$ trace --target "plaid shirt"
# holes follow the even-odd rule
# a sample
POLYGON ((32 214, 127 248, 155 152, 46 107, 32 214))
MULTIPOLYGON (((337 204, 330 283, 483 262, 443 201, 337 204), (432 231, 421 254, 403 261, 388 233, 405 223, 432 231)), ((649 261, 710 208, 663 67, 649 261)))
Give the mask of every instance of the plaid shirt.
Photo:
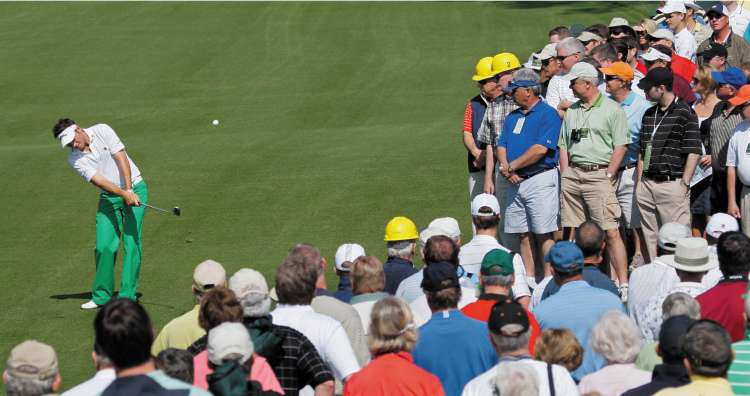
POLYGON ((487 104, 487 109, 483 120, 477 134, 477 140, 482 143, 496 147, 499 139, 500 134, 506 118, 511 112, 518 108, 517 104, 511 98, 506 95, 502 95, 494 100, 489 102, 484 97, 480 95, 487 104))
MULTIPOLYGON (((301 333, 291 328, 284 326, 272 325, 272 332, 282 339, 279 350, 271 355, 265 357, 275 374, 286 395, 294 396, 299 395, 301 389, 308 385, 314 387, 324 382, 334 380, 332 372, 320 356, 312 343, 301 333)), ((207 348, 207 336, 203 336, 187 349, 195 356, 207 348)), ((247 327, 252 327, 254 318, 245 318, 242 323, 247 327)))

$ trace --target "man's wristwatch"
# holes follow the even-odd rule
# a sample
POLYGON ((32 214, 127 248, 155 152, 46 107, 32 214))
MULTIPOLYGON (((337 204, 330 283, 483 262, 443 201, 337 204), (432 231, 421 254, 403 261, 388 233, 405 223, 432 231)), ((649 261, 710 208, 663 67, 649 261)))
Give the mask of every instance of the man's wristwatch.
POLYGON ((513 173, 514 169, 509 165, 507 169, 508 173, 513 173))

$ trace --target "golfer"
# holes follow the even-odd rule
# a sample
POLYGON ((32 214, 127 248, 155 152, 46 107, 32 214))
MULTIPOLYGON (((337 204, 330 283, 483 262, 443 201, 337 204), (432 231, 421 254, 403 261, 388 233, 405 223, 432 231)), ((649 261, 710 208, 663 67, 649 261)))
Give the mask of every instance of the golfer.
POLYGON ((68 157, 68 164, 87 181, 101 189, 96 219, 96 243, 95 250, 96 272, 92 288, 92 299, 81 305, 81 309, 94 309, 108 302, 112 297, 114 289, 114 266, 121 235, 124 243, 124 255, 119 296, 135 300, 141 261, 142 248, 141 241, 142 224, 145 208, 141 203, 148 203, 148 189, 139 169, 126 153, 125 147, 113 129, 105 124, 98 124, 85 129, 79 126, 71 119, 65 118, 59 120, 53 128, 54 137, 59 140, 62 147, 70 147, 71 151, 68 157))

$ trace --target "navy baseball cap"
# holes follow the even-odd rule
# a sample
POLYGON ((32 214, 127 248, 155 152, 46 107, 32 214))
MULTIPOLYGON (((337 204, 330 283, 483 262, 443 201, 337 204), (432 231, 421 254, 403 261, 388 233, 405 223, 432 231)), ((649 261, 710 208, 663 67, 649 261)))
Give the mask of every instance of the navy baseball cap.
POLYGON ((420 286, 426 291, 435 292, 445 289, 454 287, 456 288, 460 287, 458 279, 456 267, 454 264, 447 262, 438 262, 427 265, 423 270, 423 279, 420 286))
POLYGON ((682 362, 682 360, 685 356, 682 347, 685 336, 690 326, 697 321, 685 315, 681 315, 672 317, 664 321, 660 329, 659 336, 659 347, 661 351, 663 359, 670 363, 682 362))
POLYGON ((544 259, 547 263, 548 261, 554 269, 559 272, 566 273, 581 270, 583 267, 584 256, 580 248, 575 243, 568 241, 561 241, 556 243, 549 251, 544 259))
POLYGON ((726 84, 731 85, 738 89, 743 85, 748 83, 747 79, 743 72, 739 68, 733 67, 729 67, 724 71, 720 72, 716 71, 712 71, 711 75, 712 79, 720 85, 724 85, 726 84))
POLYGON ((705 11, 705 15, 707 16, 710 14, 717 14, 720 16, 727 16, 724 12, 723 7, 724 7, 722 3, 718 2, 715 2, 709 9, 705 11))

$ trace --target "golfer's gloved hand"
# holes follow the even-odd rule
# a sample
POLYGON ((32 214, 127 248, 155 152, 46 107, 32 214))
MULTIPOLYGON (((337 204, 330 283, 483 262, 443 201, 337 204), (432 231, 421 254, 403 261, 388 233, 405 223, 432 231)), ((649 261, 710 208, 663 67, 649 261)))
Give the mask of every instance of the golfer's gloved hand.
POLYGON ((131 191, 126 191, 125 195, 123 197, 124 200, 127 205, 132 206, 140 206, 140 200, 138 196, 135 192, 131 191))

